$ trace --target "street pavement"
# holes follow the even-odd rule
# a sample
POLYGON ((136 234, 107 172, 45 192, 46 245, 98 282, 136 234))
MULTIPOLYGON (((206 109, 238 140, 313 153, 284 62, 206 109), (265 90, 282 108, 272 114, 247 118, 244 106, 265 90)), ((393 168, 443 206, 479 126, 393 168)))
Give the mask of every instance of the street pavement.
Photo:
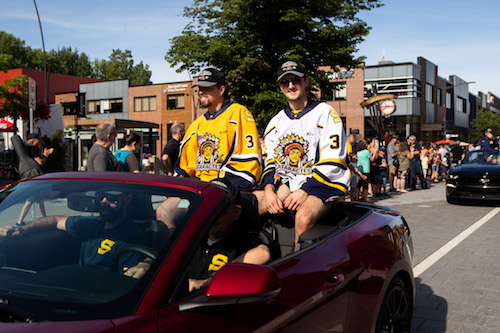
POLYGON ((395 194, 391 198, 375 201, 376 204, 385 205, 401 212, 409 224, 414 244, 414 266, 416 266, 487 214, 492 211, 496 214, 432 265, 415 277, 416 293, 412 332, 500 332, 500 255, 500 207, 481 205, 450 205, 445 201, 445 183, 433 184, 430 190, 418 190, 403 194, 395 194))

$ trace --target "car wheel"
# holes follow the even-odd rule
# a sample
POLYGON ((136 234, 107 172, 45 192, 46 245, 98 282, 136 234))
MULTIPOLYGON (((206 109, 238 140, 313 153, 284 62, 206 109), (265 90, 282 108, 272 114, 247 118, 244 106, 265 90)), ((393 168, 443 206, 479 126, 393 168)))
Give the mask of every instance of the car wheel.
POLYGON ((395 278, 391 283, 383 300, 377 321, 375 332, 380 333, 410 332, 411 328, 412 308, 412 303, 409 292, 403 281, 399 278, 395 278))

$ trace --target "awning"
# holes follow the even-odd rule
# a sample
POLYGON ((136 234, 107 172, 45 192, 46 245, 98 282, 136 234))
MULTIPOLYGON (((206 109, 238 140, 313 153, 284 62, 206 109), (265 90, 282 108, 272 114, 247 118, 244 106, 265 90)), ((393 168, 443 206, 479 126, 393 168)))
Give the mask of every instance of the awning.
POLYGON ((14 125, 13 123, 2 118, 0 118, 0 131, 13 131, 14 129, 14 125))

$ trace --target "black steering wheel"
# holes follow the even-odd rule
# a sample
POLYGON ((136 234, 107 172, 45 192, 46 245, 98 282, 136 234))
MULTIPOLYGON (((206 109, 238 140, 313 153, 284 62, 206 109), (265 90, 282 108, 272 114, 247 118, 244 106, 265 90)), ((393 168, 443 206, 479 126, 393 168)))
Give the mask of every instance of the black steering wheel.
POLYGON ((112 260, 111 266, 111 270, 115 272, 118 272, 118 267, 119 259, 124 253, 131 252, 136 252, 141 254, 153 260, 155 260, 158 254, 156 251, 146 246, 138 245, 129 245, 122 248, 115 253, 112 260))

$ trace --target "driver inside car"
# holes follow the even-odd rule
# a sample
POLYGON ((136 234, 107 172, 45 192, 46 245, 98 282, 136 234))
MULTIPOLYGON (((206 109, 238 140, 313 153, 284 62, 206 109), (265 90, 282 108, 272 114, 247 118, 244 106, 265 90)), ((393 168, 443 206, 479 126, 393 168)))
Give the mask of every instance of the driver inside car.
MULTIPOLYGON (((29 233, 49 229, 56 229, 64 231, 81 240, 79 264, 110 271, 116 252, 130 245, 145 245, 146 241, 142 232, 133 222, 127 213, 127 208, 132 199, 132 195, 116 189, 104 189, 97 192, 99 203, 100 212, 99 216, 50 216, 41 218, 26 225, 16 226, 6 226, 0 229, 0 236, 9 237, 17 237, 29 233)), ((140 254, 133 252, 127 252, 119 257, 118 266, 118 272, 125 272, 128 268, 136 265, 142 258, 140 254)))

